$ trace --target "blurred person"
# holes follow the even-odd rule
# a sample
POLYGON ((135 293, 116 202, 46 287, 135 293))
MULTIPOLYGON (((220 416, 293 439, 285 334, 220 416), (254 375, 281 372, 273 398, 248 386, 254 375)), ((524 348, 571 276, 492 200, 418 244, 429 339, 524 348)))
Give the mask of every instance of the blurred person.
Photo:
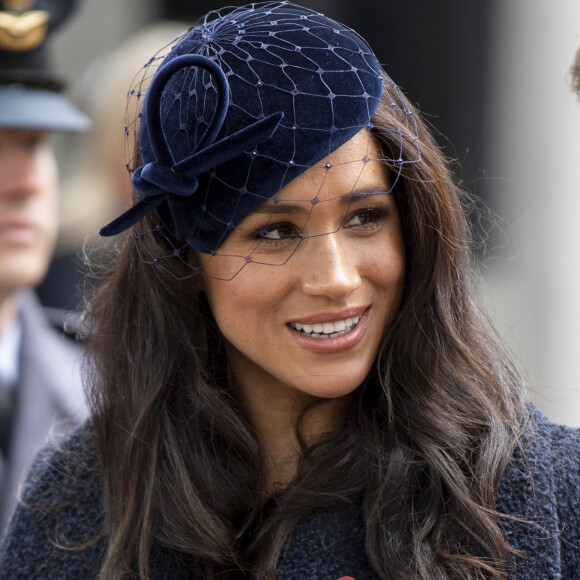
POLYGON ((37 291, 43 303, 52 307, 78 309, 86 286, 90 281, 83 257, 85 251, 94 258, 110 251, 112 245, 96 234, 100 226, 131 206, 132 187, 125 163, 125 135, 123 129, 125 117, 134 114, 127 110, 127 96, 134 74, 158 47, 166 45, 187 28, 186 24, 173 21, 162 21, 153 24, 138 31, 113 50, 97 58, 88 68, 76 87, 77 100, 83 103, 83 110, 92 121, 91 128, 80 136, 72 154, 70 169, 63 177, 60 189, 60 227, 55 254, 46 276, 37 291), (67 279, 67 292, 62 292, 62 279, 67 279), (82 192, 82 203, 79 203, 79 192, 82 192))
POLYGON ((54 0, 46 2, 0 0, 0 532, 15 505, 19 480, 51 430, 59 421, 84 415, 79 362, 82 347, 76 341, 65 337, 65 314, 55 311, 44 311, 32 289, 43 279, 52 253, 57 233, 58 171, 50 140, 53 131, 79 131, 88 127, 88 119, 74 108, 62 95, 63 83, 50 68, 46 40, 49 34, 67 18, 76 3, 71 0, 54 0))

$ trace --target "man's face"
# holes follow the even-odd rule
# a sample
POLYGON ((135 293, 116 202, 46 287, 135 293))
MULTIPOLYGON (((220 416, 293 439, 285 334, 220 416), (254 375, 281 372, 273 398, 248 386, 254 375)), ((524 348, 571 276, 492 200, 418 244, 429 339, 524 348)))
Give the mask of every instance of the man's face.
POLYGON ((52 254, 57 232, 57 188, 58 174, 50 140, 50 133, 41 130, 7 129, 0 128, 0 298, 9 295, 19 288, 34 286, 42 280, 52 254))

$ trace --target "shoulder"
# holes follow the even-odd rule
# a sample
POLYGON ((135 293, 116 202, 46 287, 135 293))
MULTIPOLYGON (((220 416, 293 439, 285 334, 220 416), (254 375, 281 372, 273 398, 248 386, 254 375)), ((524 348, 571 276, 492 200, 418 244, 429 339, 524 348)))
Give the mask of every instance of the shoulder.
POLYGON ((76 493, 78 486, 86 482, 97 484, 99 476, 96 442, 96 438, 92 424, 88 421, 75 427, 66 433, 55 436, 50 441, 38 454, 31 468, 22 493, 22 504, 45 502, 51 503, 51 494, 58 495, 58 501, 62 501, 62 494, 71 491, 76 493))
POLYGON ((531 407, 530 412, 530 417, 515 451, 510 466, 504 475, 504 480, 516 486, 525 480, 537 491, 543 489, 553 491, 561 505, 568 501, 571 507, 578 501, 578 489, 580 489, 580 430, 576 428, 555 424, 549 421, 538 409, 531 407))
POLYGON ((560 547, 562 578, 576 578, 580 568, 580 433, 579 429, 554 424, 541 417, 536 423, 537 436, 545 441, 546 457, 543 462, 545 471, 550 471, 553 484, 556 506, 560 547))
MULTIPOLYGON (((527 431, 522 439, 522 448, 530 452, 535 459, 534 463, 538 469, 539 475, 549 472, 554 475, 556 481, 563 485, 567 481, 577 483, 580 478, 580 429, 556 424, 549 421, 539 410, 532 408, 531 413, 531 419, 527 431)), ((559 491, 567 491, 563 489, 559 491)))
POLYGON ((20 385, 23 393, 22 402, 23 407, 33 405, 33 400, 41 396, 44 400, 44 408, 54 407, 59 417, 71 417, 75 419, 87 416, 82 389, 82 366, 83 350, 81 342, 75 338, 78 329, 78 325, 79 315, 53 312, 51 320, 33 292, 29 290, 18 293, 22 337, 20 347, 21 374, 20 385))
POLYGON ((103 546, 99 534, 103 521, 103 503, 94 432, 90 424, 86 423, 77 427, 67 434, 56 438, 39 453, 28 475, 17 510, 7 530, 0 552, 0 569, 11 578, 68 577, 73 572, 79 577, 93 577, 103 553, 103 546))
POLYGON ((580 430, 551 423, 533 406, 530 410, 530 417, 501 482, 498 504, 498 510, 508 515, 508 519, 504 522, 507 535, 513 547, 532 555, 533 564, 529 562, 527 566, 537 566, 539 577, 551 577, 552 572, 557 569, 562 571, 562 578, 573 578, 574 570, 580 569, 580 434, 580 430))
POLYGON ((527 432, 522 439, 520 454, 520 460, 525 459, 535 482, 536 486, 549 486, 553 488, 559 511, 560 518, 565 518, 571 515, 575 515, 577 522, 576 527, 580 526, 580 429, 556 424, 549 421, 536 409, 532 409, 530 425, 527 432))
POLYGON ((59 308, 49 307, 43 307, 44 314, 50 326, 61 336, 72 341, 82 341, 83 318, 80 312, 72 311, 59 308))
POLYGON ((18 295, 19 304, 24 327, 32 329, 36 332, 45 332, 60 338, 65 338, 72 344, 79 342, 82 334, 82 317, 81 313, 58 308, 48 307, 43 306, 36 295, 32 290, 21 290, 18 295))

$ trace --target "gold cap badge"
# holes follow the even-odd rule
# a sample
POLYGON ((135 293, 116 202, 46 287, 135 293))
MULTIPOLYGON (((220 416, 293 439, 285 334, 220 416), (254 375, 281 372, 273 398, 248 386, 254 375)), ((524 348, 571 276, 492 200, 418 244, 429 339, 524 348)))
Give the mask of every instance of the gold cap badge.
POLYGON ((23 12, 31 9, 34 3, 34 0, 1 0, 0 5, 5 10, 10 11, 23 12))
POLYGON ((0 12, 0 49, 15 52, 24 52, 38 47, 44 40, 48 29, 49 13, 41 10, 30 10, 35 0, 2 0, 0 4, 6 11, 0 12))

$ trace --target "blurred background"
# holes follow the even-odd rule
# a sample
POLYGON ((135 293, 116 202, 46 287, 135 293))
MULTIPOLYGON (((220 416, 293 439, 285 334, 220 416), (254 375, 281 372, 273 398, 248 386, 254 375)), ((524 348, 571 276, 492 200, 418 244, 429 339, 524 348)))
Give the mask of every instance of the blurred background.
MULTIPOLYGON (((476 197, 481 210, 473 225, 484 243, 477 254, 482 300, 490 317, 517 357, 532 386, 531 396, 551 419, 580 427, 580 212, 580 99, 571 91, 569 71, 580 37, 580 2, 576 0, 487 0, 483 2, 416 0, 405 2, 390 0, 303 0, 301 4, 320 11, 356 29, 368 40, 386 70, 432 125, 447 156, 456 160, 454 166, 459 183, 476 197)), ((209 10, 223 6, 220 0, 85 0, 79 11, 53 43, 57 67, 68 75, 72 99, 95 120, 89 137, 59 138, 57 149, 62 169, 63 191, 63 232, 49 282, 40 291, 43 300, 50 305, 77 307, 79 298, 55 289, 54 280, 69 287, 79 283, 66 264, 78 253, 85 237, 94 238, 94 232, 128 204, 128 181, 123 166, 125 96, 135 73, 155 51, 209 10)))

